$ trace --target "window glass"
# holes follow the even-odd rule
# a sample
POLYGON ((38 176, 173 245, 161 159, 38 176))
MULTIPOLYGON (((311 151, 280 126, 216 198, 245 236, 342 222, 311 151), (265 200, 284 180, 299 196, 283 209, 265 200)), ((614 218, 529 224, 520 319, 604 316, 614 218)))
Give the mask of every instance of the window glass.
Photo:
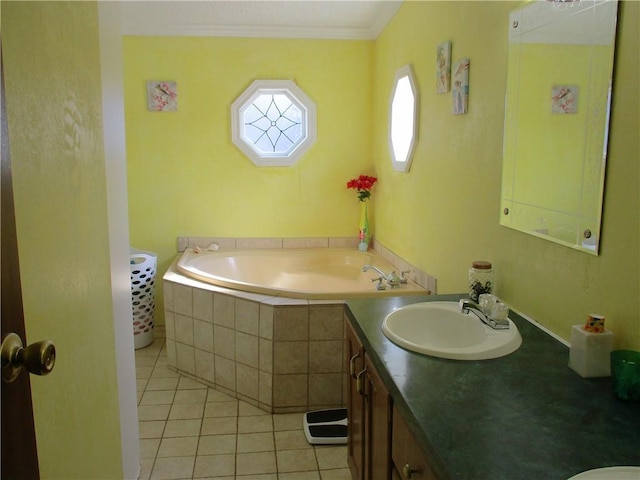
POLYGON ((389 142, 392 163, 394 170, 405 172, 409 171, 417 138, 418 126, 418 92, 412 68, 408 65, 398 70, 395 78, 390 101, 389 142))
POLYGON ((286 165, 293 165, 315 141, 315 105, 293 82, 286 80, 257 80, 232 104, 232 134, 234 143, 258 166, 286 165))

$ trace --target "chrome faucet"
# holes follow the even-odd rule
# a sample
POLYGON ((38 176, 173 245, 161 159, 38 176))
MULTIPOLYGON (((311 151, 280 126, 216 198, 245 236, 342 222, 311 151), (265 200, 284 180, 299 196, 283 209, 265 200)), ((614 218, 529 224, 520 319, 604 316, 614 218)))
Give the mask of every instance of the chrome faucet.
POLYGON ((377 267, 372 265, 367 264, 362 267, 362 272, 366 272, 371 269, 375 270, 378 273, 383 277, 386 277, 387 273, 386 275, 382 270, 377 267))
POLYGON ((498 320, 485 313, 480 306, 476 303, 469 299, 461 299, 459 302, 459 307, 461 312, 467 314, 471 312, 475 314, 481 321, 490 327, 494 329, 510 329, 509 319, 502 320, 498 320))
POLYGON ((387 274, 379 268, 369 264, 367 264, 362 267, 362 272, 366 272, 371 269, 375 271, 379 274, 379 278, 374 278, 370 281, 375 282, 379 282, 376 288, 379 290, 385 290, 387 286, 392 288, 396 288, 402 284, 406 284, 408 280, 404 275, 410 272, 406 271, 401 272, 400 276, 397 275, 395 271, 393 271, 387 274))

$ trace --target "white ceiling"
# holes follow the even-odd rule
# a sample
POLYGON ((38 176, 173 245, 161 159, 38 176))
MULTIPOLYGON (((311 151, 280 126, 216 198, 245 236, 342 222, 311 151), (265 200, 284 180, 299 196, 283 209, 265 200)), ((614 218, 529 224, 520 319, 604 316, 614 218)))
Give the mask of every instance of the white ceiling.
POLYGON ((127 35, 192 36, 226 36, 304 38, 375 39, 401 5, 402 0, 290 0, 188 0, 132 1, 121 2, 122 34, 127 35))

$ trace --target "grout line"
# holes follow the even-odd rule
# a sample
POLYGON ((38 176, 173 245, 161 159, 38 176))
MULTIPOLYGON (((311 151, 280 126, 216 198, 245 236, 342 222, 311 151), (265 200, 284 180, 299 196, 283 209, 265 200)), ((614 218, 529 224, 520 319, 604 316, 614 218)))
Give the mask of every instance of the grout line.
POLYGON ((239 400, 236 403, 236 420, 235 437, 235 441, 234 464, 234 479, 237 475, 238 471, 238 458, 239 436, 239 400))
MULTIPOLYGON (((204 399, 204 404, 201 415, 200 420, 200 427, 198 433, 194 455, 194 460, 193 464, 191 477, 195 479, 195 472, 198 456, 198 452, 200 444, 201 439, 203 435, 202 430, 203 432, 204 420, 208 394, 208 390, 207 388, 204 399)), ((180 381, 178 381, 179 386, 180 381)), ((175 396, 174 399, 175 402, 175 396)))
POLYGON ((278 457, 277 453, 278 453, 276 441, 276 436, 275 423, 274 419, 273 414, 270 414, 271 416, 272 435, 274 452, 274 458, 276 474, 276 478, 279 478, 279 470, 278 457))

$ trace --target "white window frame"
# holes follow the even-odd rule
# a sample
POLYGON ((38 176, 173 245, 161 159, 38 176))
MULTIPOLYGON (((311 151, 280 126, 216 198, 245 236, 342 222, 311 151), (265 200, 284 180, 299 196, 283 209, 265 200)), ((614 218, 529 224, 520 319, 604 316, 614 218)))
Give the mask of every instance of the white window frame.
POLYGON ((397 70, 394 81, 389 103, 389 118, 388 141, 393 169, 402 172, 408 172, 412 163, 413 155, 418 138, 419 108, 419 93, 412 67, 408 64, 397 70), (406 84, 405 79, 407 79, 413 99, 410 104, 398 105, 396 101, 401 100, 398 96, 403 93, 398 90, 399 83, 406 84), (410 135, 407 141, 406 135, 410 135))
POLYGON ((256 166, 293 166, 316 141, 316 105, 292 80, 255 80, 233 103, 231 107, 232 125, 232 141, 256 166), (286 95, 302 112, 302 138, 286 153, 259 151, 245 135, 245 126, 243 122, 243 111, 252 105, 253 101, 260 96, 265 94, 269 95, 276 94, 286 95))

